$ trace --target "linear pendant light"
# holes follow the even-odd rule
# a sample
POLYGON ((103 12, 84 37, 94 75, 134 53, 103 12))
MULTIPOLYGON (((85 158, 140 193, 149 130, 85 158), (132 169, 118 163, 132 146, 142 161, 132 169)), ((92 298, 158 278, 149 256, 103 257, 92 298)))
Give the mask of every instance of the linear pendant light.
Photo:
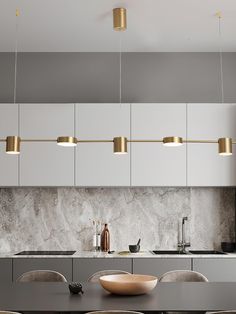
MULTIPOLYGON (((124 8, 114 8, 113 11, 113 27, 115 31, 125 31, 127 27, 126 14, 126 9, 124 8)), ((122 136, 118 136, 120 137, 114 137, 113 140, 113 150, 114 154, 127 154, 127 138, 122 136)), ((120 38, 119 59, 119 101, 121 106, 122 100, 122 89, 121 75, 122 65, 122 47, 121 36, 120 38)))
POLYGON ((232 138, 220 138, 219 137, 218 142, 219 155, 224 156, 228 156, 232 155, 232 138))
MULTIPOLYGON (((17 82, 17 70, 18 44, 18 23, 19 11, 20 10, 16 9, 15 18, 16 16, 16 20, 15 39, 15 49, 14 68, 14 104, 16 104, 16 100, 17 82)), ((6 141, 6 153, 9 154, 19 154, 20 152, 20 142, 21 140, 19 136, 7 136, 6 141)))
POLYGON ((169 137, 164 137, 163 140, 163 144, 164 146, 173 147, 181 146, 183 144, 183 140, 182 137, 171 136, 169 137))
POLYGON ((57 138, 57 143, 59 146, 68 147, 72 147, 76 146, 78 141, 77 138, 70 136, 61 136, 57 138))

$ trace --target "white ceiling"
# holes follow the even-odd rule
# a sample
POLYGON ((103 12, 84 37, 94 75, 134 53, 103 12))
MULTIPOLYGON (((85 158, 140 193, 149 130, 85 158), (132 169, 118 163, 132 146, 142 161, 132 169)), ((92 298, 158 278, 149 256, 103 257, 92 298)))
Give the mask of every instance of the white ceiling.
POLYGON ((218 20, 214 15, 218 10, 222 11, 222 45, 224 51, 236 51, 236 0, 0 0, 0 51, 14 51, 15 25, 16 21, 15 12, 16 6, 20 9, 18 42, 20 51, 42 52, 107 51, 119 51, 119 36, 122 35, 122 50, 140 52, 146 51, 150 52, 159 51, 219 51, 218 20), (112 8, 124 5, 128 11, 128 30, 124 33, 115 32, 112 28, 112 8))

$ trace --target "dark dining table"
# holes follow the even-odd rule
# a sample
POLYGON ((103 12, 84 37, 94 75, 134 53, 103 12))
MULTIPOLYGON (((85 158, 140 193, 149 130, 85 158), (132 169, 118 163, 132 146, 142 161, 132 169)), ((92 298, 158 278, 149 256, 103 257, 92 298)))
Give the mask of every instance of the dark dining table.
POLYGON ((172 311, 206 311, 229 310, 236 309, 236 283, 189 283, 158 283, 155 289, 148 294, 136 296, 121 296, 109 294, 99 284, 89 283, 82 283, 84 291, 84 295, 73 295, 69 293, 68 284, 64 283, 15 283, 7 285, 0 284, 0 311, 5 310, 23 312, 79 312, 81 313, 98 310, 129 310, 145 312, 172 311))

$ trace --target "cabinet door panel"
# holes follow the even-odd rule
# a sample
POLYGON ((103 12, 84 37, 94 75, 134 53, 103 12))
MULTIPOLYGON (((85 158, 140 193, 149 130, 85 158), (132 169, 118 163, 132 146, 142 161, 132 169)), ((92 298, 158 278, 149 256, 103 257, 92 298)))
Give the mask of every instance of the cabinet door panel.
POLYGON ((134 259, 133 260, 133 272, 135 273, 142 274, 146 274, 156 276, 160 279, 160 276, 169 271, 176 270, 191 270, 191 259, 189 258, 140 258, 136 258, 134 259))
POLYGON ((126 258, 128 259, 116 258, 118 259, 98 258, 95 259, 91 258, 82 258, 78 259, 73 259, 73 280, 76 281, 87 281, 89 277, 93 274, 98 271, 105 270, 123 270, 131 273, 132 271, 132 259, 126 258))
POLYGON ((8 284, 12 282, 12 259, 8 258, 1 258, 0 261, 0 283, 4 283, 8 284))
POLYGON ((25 186, 74 186, 74 153, 75 149, 70 147, 62 147, 57 145, 56 140, 58 136, 74 136, 74 104, 23 104, 20 108, 20 133, 22 138, 39 139, 55 139, 55 143, 51 142, 34 143, 30 142, 22 143, 20 162, 20 185, 25 186))
MULTIPOLYGON (((233 156, 220 156, 218 153, 218 143, 214 144, 188 144, 188 186, 236 186, 236 149, 233 145, 233 156)), ((221 137, 229 137, 236 138, 236 126, 235 122, 236 116, 236 104, 188 104, 188 138, 195 140, 217 140, 221 137)))
MULTIPOLYGON (((76 150, 76 186, 130 186, 130 152, 126 155, 113 155, 113 143, 78 143, 76 150)), ((78 139, 87 140, 113 140, 114 137, 123 136, 130 138, 130 104, 77 104, 76 109, 76 135, 78 139)))
MULTIPOLYGON (((131 166, 131 186, 186 186, 186 144, 178 147, 166 147, 161 143, 132 143, 131 166)), ((131 117, 132 122, 131 137, 135 140, 161 140, 167 136, 179 136, 185 139, 186 135, 186 104, 132 104, 131 117)))
POLYGON ((193 261, 193 270, 201 273, 207 277, 209 281, 214 282, 236 282, 236 274, 235 270, 236 266, 236 259, 232 258, 213 258, 204 258, 200 259, 194 258, 193 261))
POLYGON ((20 277, 23 273, 34 270, 51 270, 56 271, 64 275, 67 280, 68 281, 72 281, 72 259, 70 258, 16 258, 18 259, 13 259, 13 281, 16 281, 18 277, 20 277))
MULTIPOLYGON (((5 153, 6 147, 6 142, 0 144, 0 186, 18 186, 18 163, 19 155, 10 155, 5 153)), ((7 136, 18 135, 18 104, 0 104, 0 138, 4 140, 7 136)))

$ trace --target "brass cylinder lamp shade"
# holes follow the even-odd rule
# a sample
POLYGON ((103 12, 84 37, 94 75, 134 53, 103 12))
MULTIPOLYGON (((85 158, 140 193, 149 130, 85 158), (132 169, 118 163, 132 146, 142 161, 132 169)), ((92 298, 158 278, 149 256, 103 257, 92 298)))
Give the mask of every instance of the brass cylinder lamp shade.
POLYGON ((119 31, 125 31, 127 27, 126 13, 126 9, 124 8, 114 8, 113 11, 113 26, 114 30, 119 31))
POLYGON ((183 144, 183 140, 182 137, 170 136, 168 137, 164 137, 163 140, 163 145, 171 147, 181 146, 183 144))
POLYGON ((21 141, 20 137, 16 136, 8 136, 6 139, 6 153, 9 154, 19 154, 20 152, 20 141, 21 141))
POLYGON ((232 138, 219 138, 218 141, 218 147, 219 155, 224 156, 228 156, 232 155, 232 138))
POLYGON ((76 146, 78 141, 77 140, 75 137, 67 136, 61 136, 57 138, 57 143, 59 146, 68 147, 72 147, 76 146))
POLYGON ((125 137, 115 137, 113 140, 114 150, 114 154, 126 154, 127 152, 127 138, 125 137))

